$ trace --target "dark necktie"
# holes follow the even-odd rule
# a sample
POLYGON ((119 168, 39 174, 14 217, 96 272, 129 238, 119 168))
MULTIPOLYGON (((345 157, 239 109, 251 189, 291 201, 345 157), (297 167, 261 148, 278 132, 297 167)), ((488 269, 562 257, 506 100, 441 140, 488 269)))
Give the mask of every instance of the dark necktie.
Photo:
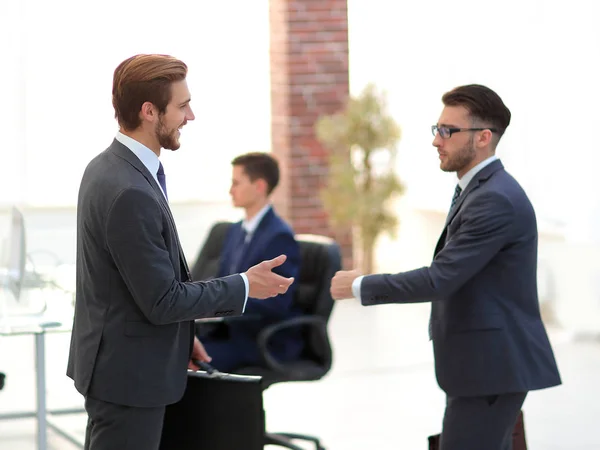
POLYGON ((229 273, 230 274, 238 273, 240 270, 240 265, 242 261, 249 243, 251 239, 248 235, 245 229, 242 227, 241 231, 241 235, 239 240, 233 250, 232 257, 230 262, 229 273))
POLYGON ((453 209, 462 191, 461 187, 457 183, 454 194, 452 198, 450 209, 450 211, 453 209))
POLYGON ((157 173, 157 179, 164 193, 166 199, 168 199, 166 185, 166 179, 163 166, 162 163, 159 163, 159 167, 157 173))

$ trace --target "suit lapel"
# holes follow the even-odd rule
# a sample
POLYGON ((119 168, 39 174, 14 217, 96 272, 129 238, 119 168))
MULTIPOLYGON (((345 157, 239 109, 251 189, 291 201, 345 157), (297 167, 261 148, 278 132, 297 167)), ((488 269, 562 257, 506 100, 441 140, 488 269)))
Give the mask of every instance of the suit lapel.
POLYGON ((125 160, 140 172, 146 179, 154 191, 164 212, 168 218, 173 232, 174 232, 177 242, 180 261, 184 269, 189 280, 191 280, 191 275, 189 269, 178 234, 174 219, 167 201, 161 189, 150 172, 135 154, 124 145, 115 139, 110 148, 113 153, 125 160))
POLYGON ((504 168, 500 160, 496 160, 489 164, 478 172, 469 183, 463 192, 459 197, 456 203, 449 213, 446 220, 445 227, 449 226, 448 225, 460 209, 461 205, 469 194, 480 186, 480 184, 488 179, 497 171, 504 168))
POLYGON ((142 174, 146 179, 158 196, 164 201, 164 196, 160 188, 154 179, 153 175, 148 170, 144 164, 140 160, 131 150, 117 140, 115 138, 110 148, 110 149, 114 154, 125 160, 142 174))
POLYGON ((489 164, 478 172, 469 183, 457 200, 453 208, 449 212, 447 216, 444 228, 436 246, 435 255, 444 247, 445 242, 448 231, 448 226, 452 220, 458 213, 463 203, 469 194, 480 187, 480 185, 486 181, 496 172, 504 168, 502 163, 499 159, 489 164))

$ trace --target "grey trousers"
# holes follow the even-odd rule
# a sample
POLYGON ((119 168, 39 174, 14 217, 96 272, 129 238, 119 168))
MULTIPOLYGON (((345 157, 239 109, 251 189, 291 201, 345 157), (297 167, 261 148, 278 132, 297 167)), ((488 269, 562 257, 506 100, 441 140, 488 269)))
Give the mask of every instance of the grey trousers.
POLYGON ((92 398, 88 396, 85 400, 85 408, 88 414, 88 421, 86 432, 84 450, 159 450, 165 411, 165 407, 142 408, 119 405, 92 398))
POLYGON ((441 435, 440 450, 512 450, 512 432, 520 410, 528 393, 515 393, 480 397, 447 397, 447 404, 443 421, 443 427, 441 435))

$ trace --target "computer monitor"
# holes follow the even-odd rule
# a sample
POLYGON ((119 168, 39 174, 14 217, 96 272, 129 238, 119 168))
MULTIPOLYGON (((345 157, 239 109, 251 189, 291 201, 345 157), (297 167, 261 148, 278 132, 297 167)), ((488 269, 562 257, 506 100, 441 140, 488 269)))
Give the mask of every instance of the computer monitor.
POLYGON ((4 282, 5 286, 13 295, 16 301, 20 300, 26 264, 26 242, 24 218, 22 212, 13 206, 10 221, 9 244, 9 249, 6 262, 4 282))

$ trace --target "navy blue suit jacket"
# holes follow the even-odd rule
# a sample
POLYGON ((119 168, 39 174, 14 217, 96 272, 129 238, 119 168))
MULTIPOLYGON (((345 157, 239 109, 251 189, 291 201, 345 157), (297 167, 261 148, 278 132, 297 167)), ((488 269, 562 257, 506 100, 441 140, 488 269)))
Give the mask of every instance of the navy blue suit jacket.
POLYGON ((365 305, 432 301, 431 332, 434 350, 436 374, 440 387, 450 396, 493 395, 547 388, 561 383, 555 359, 540 314, 537 290, 537 259, 538 237, 535 213, 528 197, 516 180, 504 170, 502 163, 497 159, 474 176, 449 214, 442 234, 437 245, 434 260, 430 266, 403 273, 366 276, 361 284, 361 301, 365 305))
MULTIPOLYGON (((284 253, 287 257, 286 262, 272 271, 286 277, 298 277, 300 265, 300 253, 299 246, 289 225, 284 221, 270 208, 261 220, 239 262, 233 273, 243 272, 262 261, 272 259, 284 253)), ((240 351, 247 351, 256 346, 256 337, 260 330, 269 325, 300 315, 299 311, 292 305, 296 287, 296 280, 285 294, 263 300, 248 298, 243 316, 229 322, 228 326, 231 338, 239 344, 240 351)), ((279 332, 273 336, 270 348, 275 357, 283 361, 291 360, 298 357, 302 347, 301 330, 291 329, 279 332)), ((218 278, 225 274, 231 274, 231 261, 243 240, 242 222, 238 222, 229 227, 220 261, 218 278)))

